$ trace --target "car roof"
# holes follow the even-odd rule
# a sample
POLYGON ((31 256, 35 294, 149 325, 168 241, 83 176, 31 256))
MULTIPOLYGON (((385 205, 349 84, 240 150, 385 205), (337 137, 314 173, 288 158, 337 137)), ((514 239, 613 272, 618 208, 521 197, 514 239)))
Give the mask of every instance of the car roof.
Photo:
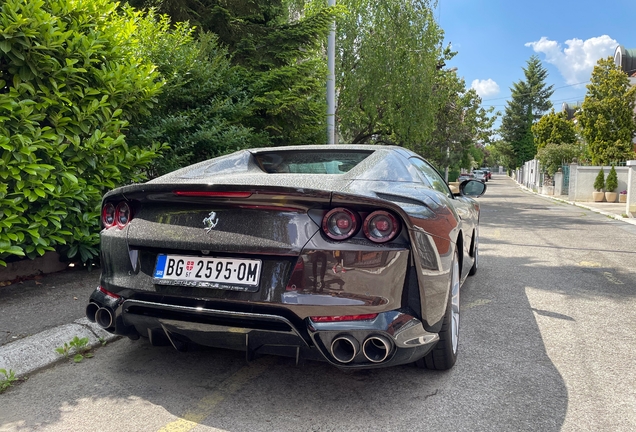
POLYGON ((409 158, 419 156, 407 149, 397 146, 344 144, 346 145, 313 145, 255 148, 236 152, 201 162, 178 170, 152 180, 147 183, 200 184, 232 184, 286 186, 335 190, 343 190, 353 181, 387 181, 412 182, 418 176, 408 162, 409 158), (274 152, 294 152, 297 151, 341 152, 346 151, 368 151, 370 155, 344 174, 283 173, 266 173, 259 165, 256 155, 274 152))

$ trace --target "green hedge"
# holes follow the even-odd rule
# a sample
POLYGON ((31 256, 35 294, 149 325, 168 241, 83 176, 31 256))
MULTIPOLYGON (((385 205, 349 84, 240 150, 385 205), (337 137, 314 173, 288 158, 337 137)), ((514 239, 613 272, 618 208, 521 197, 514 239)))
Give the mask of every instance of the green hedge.
POLYGON ((78 256, 84 261, 89 261, 98 254, 101 196, 107 190, 127 182, 143 180, 145 168, 157 156, 159 145, 144 149, 128 145, 123 134, 131 119, 148 111, 162 84, 150 63, 139 58, 134 36, 137 25, 143 17, 128 7, 118 10, 118 4, 107 0, 5 0, 0 8, 0 262, 3 266, 8 256, 34 257, 56 248, 72 258, 78 256))

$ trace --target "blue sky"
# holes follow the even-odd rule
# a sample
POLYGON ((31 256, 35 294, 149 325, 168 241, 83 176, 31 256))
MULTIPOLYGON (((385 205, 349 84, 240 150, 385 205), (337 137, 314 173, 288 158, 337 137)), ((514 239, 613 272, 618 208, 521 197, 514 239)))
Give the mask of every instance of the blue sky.
POLYGON ((445 42, 451 42, 454 50, 458 52, 455 58, 448 63, 447 67, 458 67, 457 73, 466 80, 467 86, 476 88, 482 98, 484 106, 491 105, 503 113, 513 83, 525 78, 522 69, 531 55, 538 55, 549 75, 546 83, 554 85, 555 91, 551 99, 556 109, 560 111, 562 103, 582 101, 586 92, 585 84, 575 84, 588 81, 594 64, 599 58, 613 55, 615 47, 620 44, 628 48, 636 48, 636 0, 609 0, 603 1, 581 0, 538 0, 530 1, 508 0, 440 0, 434 14, 445 33, 445 42))

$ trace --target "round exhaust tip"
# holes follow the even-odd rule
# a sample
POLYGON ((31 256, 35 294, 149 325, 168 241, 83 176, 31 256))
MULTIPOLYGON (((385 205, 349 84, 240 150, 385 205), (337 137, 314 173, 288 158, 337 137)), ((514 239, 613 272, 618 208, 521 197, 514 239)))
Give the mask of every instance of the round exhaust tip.
POLYGON ((102 307, 97 310, 95 314, 95 322, 102 328, 106 329, 112 326, 113 322, 113 316, 111 312, 107 309, 102 307))
POLYGON ((96 321, 95 316, 99 308, 99 306, 95 303, 90 302, 86 307, 85 312, 87 318, 90 322, 94 322, 96 321))
POLYGON ((390 342, 386 337, 377 335, 379 336, 372 336, 366 339, 363 345, 363 353, 365 357, 369 361, 374 363, 378 363, 382 362, 387 359, 391 351, 392 346, 390 342))
POLYGON ((338 362, 343 363, 348 363, 352 361, 356 356, 358 352, 359 348, 359 344, 357 340, 353 337, 348 335, 345 335, 334 338, 331 345, 331 354, 338 362))

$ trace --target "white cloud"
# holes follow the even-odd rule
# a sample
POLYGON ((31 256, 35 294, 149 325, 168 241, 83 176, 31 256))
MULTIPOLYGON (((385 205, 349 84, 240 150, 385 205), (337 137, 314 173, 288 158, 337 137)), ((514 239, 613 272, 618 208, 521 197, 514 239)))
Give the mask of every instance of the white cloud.
POLYGON ((471 88, 475 89, 479 96, 483 98, 483 97, 492 96, 498 94, 500 90, 499 86, 494 80, 490 79, 482 80, 476 79, 472 81, 471 88))
POLYGON ((618 45, 618 42, 606 35, 591 38, 584 41, 576 38, 565 41, 566 48, 564 48, 556 41, 543 37, 538 41, 526 43, 525 46, 530 47, 537 53, 543 53, 545 56, 545 61, 556 66, 568 85, 589 81, 594 66, 599 59, 613 55, 615 49, 618 45))

